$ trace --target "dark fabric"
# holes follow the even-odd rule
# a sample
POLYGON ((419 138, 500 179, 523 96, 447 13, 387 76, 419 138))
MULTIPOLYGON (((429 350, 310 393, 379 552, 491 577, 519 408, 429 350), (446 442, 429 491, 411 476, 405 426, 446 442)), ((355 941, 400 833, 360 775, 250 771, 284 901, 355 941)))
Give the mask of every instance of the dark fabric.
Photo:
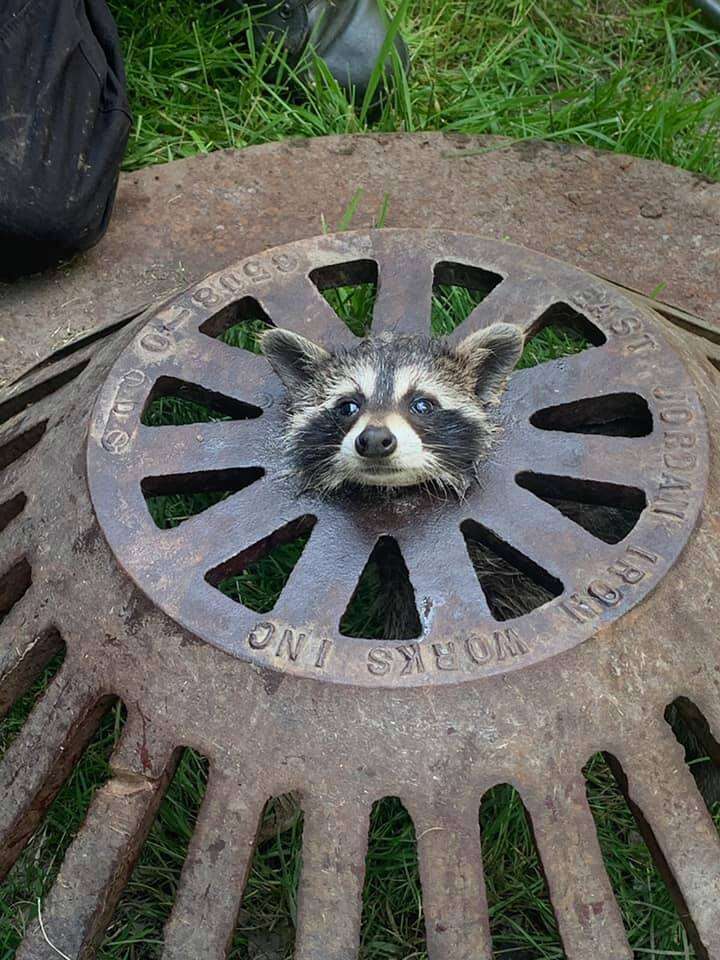
POLYGON ((116 28, 104 0, 0 0, 0 278, 7 279, 41 269, 95 244, 105 232, 112 209, 120 166, 130 127, 130 117, 125 88, 125 78, 116 28))

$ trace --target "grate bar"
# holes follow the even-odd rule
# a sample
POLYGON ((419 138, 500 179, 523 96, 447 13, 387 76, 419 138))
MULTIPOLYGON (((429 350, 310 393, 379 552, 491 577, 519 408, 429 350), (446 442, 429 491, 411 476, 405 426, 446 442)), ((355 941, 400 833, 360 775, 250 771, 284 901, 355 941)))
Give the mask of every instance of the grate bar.
POLYGON ((720 928, 718 924, 718 904, 720 900, 720 839, 710 816, 684 760, 684 751, 668 729, 657 727, 652 743, 629 743, 618 758, 627 781, 628 798, 636 805, 657 843, 691 916, 693 926, 711 958, 720 956, 720 928), (658 768, 664 772, 658 777, 658 768))
POLYGON ((69 848, 53 887, 42 909, 43 930, 36 921, 26 935, 17 953, 17 960, 57 960, 58 950, 75 960, 89 960, 93 957, 150 829, 167 786, 171 770, 170 764, 163 777, 154 781, 136 777, 114 777, 95 794, 83 826, 69 848))
POLYGON ((527 434, 528 444, 522 443, 519 437, 518 449, 522 451, 522 457, 517 462, 519 469, 582 480, 592 480, 641 489, 647 488, 652 477, 657 457, 654 445, 641 438, 625 438, 542 431, 542 438, 538 438, 538 431, 530 427, 527 434))
POLYGON ((135 459, 144 477, 206 471, 210 465, 213 471, 258 466, 263 455, 262 439, 267 428, 256 419, 244 421, 224 421, 183 426, 151 427, 143 426, 139 428, 134 450, 135 459))
POLYGON ((295 960, 350 960, 357 956, 359 947, 365 858, 367 853, 370 809, 366 804, 339 797, 330 800, 313 799, 303 805, 304 817, 302 858, 303 865, 299 892, 295 960))
POLYGON ((45 695, 35 707, 22 730, 11 744, 0 765, 0 795, 4 799, 0 808, 0 880, 4 877, 36 828, 54 797, 92 736, 107 706, 107 699, 99 700, 96 692, 68 681, 65 671, 61 671, 50 685, 45 695))
POLYGON ((264 308, 275 326, 288 328, 320 344, 338 346, 352 346, 358 340, 342 321, 309 277, 303 277, 302 281, 290 287, 280 285, 264 288, 259 297, 264 308))
POLYGON ((398 537, 399 545, 408 568, 410 581, 414 589, 417 608, 424 626, 431 624, 437 636, 451 636, 458 611, 471 605, 476 617, 490 617, 490 611, 469 556, 458 522, 457 527, 445 533, 443 540, 433 528, 417 530, 414 537, 398 537))
POLYGON ((408 802, 407 806, 415 825, 429 960, 492 960, 493 955, 484 878, 477 806, 458 801, 453 807, 408 802))
POLYGON ((212 769, 207 789, 181 876, 176 899, 171 916, 165 928, 163 960, 196 960, 199 956, 209 960, 225 960, 237 921, 263 807, 261 799, 245 797, 242 786, 212 769))
POLYGON ((316 524, 297 564, 292 573, 275 609, 276 617, 292 622, 299 617, 316 623, 319 631, 334 633, 349 603, 375 542, 363 539, 361 531, 355 531, 355 543, 349 538, 350 524, 339 513, 335 523, 326 518, 316 524), (316 603, 317 596, 323 596, 322 606, 316 603))
MULTIPOLYGON (((567 960, 632 960, 633 954, 629 946, 619 910, 604 866, 593 817, 586 798, 586 786, 583 776, 577 775, 574 780, 555 783, 550 793, 536 801, 530 794, 523 798, 528 810, 567 960)), ((549 776, 548 781, 553 782, 555 776, 549 776)))
POLYGON ((418 248, 412 261, 407 262, 380 255, 378 291, 374 308, 371 332, 374 337, 389 333, 395 335, 429 335, 434 268, 436 260, 436 254, 418 248))
POLYGON ((562 294, 542 276, 516 277, 511 276, 498 285, 470 314, 451 336, 451 340, 457 342, 472 333, 498 322, 512 323, 521 326, 525 331, 529 330, 542 314, 554 304, 562 299, 562 294))

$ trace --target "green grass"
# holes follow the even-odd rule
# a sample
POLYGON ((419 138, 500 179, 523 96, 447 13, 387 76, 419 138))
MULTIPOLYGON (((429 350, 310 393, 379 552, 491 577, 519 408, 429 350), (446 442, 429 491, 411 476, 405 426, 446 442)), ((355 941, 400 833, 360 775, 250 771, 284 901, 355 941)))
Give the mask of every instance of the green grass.
POLYGON ((609 0, 601 5, 571 0, 495 0, 476 4, 461 0, 414 0, 403 28, 411 49, 412 73, 386 101, 382 114, 370 120, 349 102, 323 70, 317 70, 314 85, 303 70, 291 71, 278 48, 252 49, 246 14, 226 16, 218 3, 174 0, 150 6, 142 0, 112 1, 124 45, 131 100, 135 121, 124 166, 129 169, 226 147, 243 147, 289 137, 365 131, 436 130, 466 134, 499 134, 521 140, 537 137, 575 143, 661 160, 716 178, 720 176, 718 35, 685 5, 667 0, 639 3, 629 0, 609 0))

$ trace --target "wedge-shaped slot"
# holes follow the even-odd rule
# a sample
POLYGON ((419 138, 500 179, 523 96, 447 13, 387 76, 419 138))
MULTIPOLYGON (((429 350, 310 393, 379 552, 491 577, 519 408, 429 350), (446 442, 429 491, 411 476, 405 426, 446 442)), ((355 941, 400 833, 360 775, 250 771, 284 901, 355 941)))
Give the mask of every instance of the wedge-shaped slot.
POLYGON ((373 311, 378 290, 378 264, 372 260, 358 260, 314 269, 308 276, 340 318, 357 337, 366 336, 371 327, 373 311))
POLYGON ((310 537, 317 518, 310 515, 305 515, 279 529, 208 572, 205 577, 208 582, 231 599, 258 613, 267 613, 275 606, 310 537))
POLYGON ((290 957, 294 955, 298 888, 302 867, 302 847, 304 820, 298 795, 285 795, 272 798, 265 806, 242 900, 242 904, 229 955, 241 957, 290 957))
POLYGON ((565 303, 557 303, 544 312, 538 319, 528 335, 523 353, 518 364, 518 370, 578 353, 593 346, 600 346, 606 342, 605 334, 584 316, 565 303))
POLYGON ((665 712, 665 718, 676 737, 685 750, 685 759, 708 808, 712 812, 717 811, 720 803, 720 745, 713 736, 708 723, 703 714, 691 700, 685 697, 679 697, 668 706, 665 712))
POLYGON ((7 421, 18 413, 35 403, 51 395, 64 386, 70 383, 80 375, 89 363, 89 358, 77 364, 44 380, 37 384, 9 398, 0 405, 0 424, 7 421))
POLYGON ((260 352, 259 335, 272 325, 272 321, 260 304, 254 297, 247 296, 227 306, 211 317, 200 326, 200 331, 208 336, 219 339, 230 346, 244 349, 256 353, 260 352))
POLYGON ((508 784, 499 784, 483 794, 479 817, 482 852, 493 945, 495 956, 562 957, 563 951, 556 920, 529 816, 517 790, 508 784))
POLYGON ((259 417, 262 413, 262 409, 191 383, 168 377, 161 377, 156 382, 147 400, 141 420, 144 425, 149 427, 184 425, 224 420, 244 420, 259 417))
POLYGON ((340 623, 340 633, 346 636, 365 639, 408 640, 420 637, 422 629, 416 604, 415 595, 402 554, 396 541, 390 537, 381 537, 375 546, 362 573, 340 623))
POLYGON ((585 529, 593 536, 609 544, 618 543, 626 537, 636 525, 647 504, 645 493, 638 488, 596 481, 527 472, 522 472, 515 477, 519 485, 558 510, 565 516, 585 529))
POLYGON ((20 559, 0 577, 0 623, 31 586, 32 580, 32 571, 30 565, 25 559, 20 559))
POLYGON ((40 698, 64 662, 66 650, 64 642, 57 629, 49 628, 34 639, 28 638, 25 655, 20 655, 0 678, 0 719, 0 741, 0 757, 8 746, 11 740, 23 725, 33 706, 40 698))
POLYGON ((191 517, 203 512, 229 496, 251 485, 264 475, 263 469, 258 467, 198 472, 145 478, 140 485, 154 523, 161 529, 174 528, 191 517))
MULTIPOLYGON (((0 887, 0 918, 25 918, 25 923, 11 924, 3 930, 8 934, 8 941, 2 941, 10 956, 14 956, 24 928, 35 915, 37 898, 44 898, 52 885, 70 844, 82 824, 94 794, 109 778, 108 760, 121 735, 126 717, 125 705, 111 697, 105 697, 92 709, 68 722, 65 715, 59 720, 53 709, 54 703, 63 695, 57 693, 57 680, 38 701, 2 762, 20 762, 16 748, 37 750, 38 739, 43 733, 38 724, 45 723, 43 742, 57 744, 55 760, 44 771, 42 783, 37 780, 37 768, 46 759, 29 754, 18 775, 34 793, 28 793, 27 806, 22 812, 15 811, 15 824, 5 845, 0 844, 0 876, 4 876, 8 865, 15 865, 0 887), (24 743, 28 726, 33 728, 24 743)), ((10 713, 4 723, 10 723, 15 713, 10 713)), ((23 705, 18 704, 15 709, 20 711, 23 705)))
POLYGON ((371 812, 368 849, 366 863, 361 934, 361 944, 383 943, 388 939, 388 918, 391 918, 393 952, 398 957, 424 957, 426 953, 426 941, 415 827, 409 814, 398 797, 385 797, 374 804, 371 812))
POLYGON ((0 446, 0 470, 9 466, 34 447, 40 441, 46 430, 48 421, 44 421, 27 430, 13 437, 0 446))
POLYGON ((0 505, 0 533, 6 528, 11 521, 21 514, 27 502, 27 498, 25 494, 21 492, 14 497, 0 505))
POLYGON ((640 437, 649 435, 653 429, 653 420, 646 400, 638 395, 629 393, 618 393, 584 399, 541 409, 531 416, 530 421, 533 426, 544 430, 609 436, 640 437))
POLYGON ((677 885, 655 837, 639 808, 629 799, 627 778, 618 760, 609 753, 597 753, 583 769, 587 784, 587 797, 595 822, 598 840, 607 872, 619 906, 630 943, 636 956, 669 954, 681 947, 686 956, 707 956, 677 885), (696 953, 691 952, 687 942, 701 949, 696 953))
POLYGON ((502 276, 493 272, 451 261, 445 261, 436 265, 434 273, 431 320, 431 331, 434 336, 444 336, 453 332, 472 312, 503 280, 502 276))
POLYGON ((498 537, 491 531, 473 520, 466 520, 461 526, 470 558, 492 614, 496 620, 503 621, 524 615, 552 600, 563 592, 563 584, 532 560, 498 537))

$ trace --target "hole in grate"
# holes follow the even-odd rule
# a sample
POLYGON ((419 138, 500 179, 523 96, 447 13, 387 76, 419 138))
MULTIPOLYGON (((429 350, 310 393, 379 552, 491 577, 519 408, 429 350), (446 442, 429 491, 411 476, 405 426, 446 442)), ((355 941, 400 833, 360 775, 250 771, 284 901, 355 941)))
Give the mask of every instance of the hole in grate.
MULTIPOLYGON (((12 721, 8 720, 9 726, 0 725, 0 756, 10 743, 9 738, 15 734, 29 714, 34 704, 44 692, 64 662, 66 651, 63 639, 55 628, 50 628, 27 643, 25 655, 20 657, 11 668, 0 679, 0 718, 4 717, 12 710, 12 721)), ((19 645, 19 638, 15 638, 15 643, 19 645)))
POLYGON ((302 861, 303 815, 297 795, 290 794, 272 798, 266 806, 261 821, 255 850, 244 893, 239 917, 229 956, 239 958, 265 957, 280 960, 291 960, 294 952, 297 911, 297 897, 302 861))
POLYGON ((371 814, 368 849, 366 863, 361 930, 361 956, 369 958, 380 957, 424 957, 426 953, 425 925, 421 907, 422 901, 415 828, 411 818, 398 797, 387 797, 374 803, 371 814))
POLYGON ((279 529, 208 572, 205 577, 207 582, 233 600, 258 613, 266 613, 272 610, 280 596, 309 539, 317 517, 305 515, 279 529))
POLYGON ((247 296, 227 306, 211 317, 200 326, 200 332, 220 340, 230 346, 247 350, 254 353, 260 353, 259 336, 264 330, 273 325, 271 320, 259 302, 255 298, 247 296))
POLYGON ((558 510, 566 517, 585 529, 593 536, 609 544, 616 544, 625 538, 636 525, 647 504, 645 493, 637 488, 596 481, 526 472, 516 475, 516 483, 558 510))
POLYGON ((19 393, 0 404, 0 424, 4 423, 23 410, 35 403, 51 395, 64 386, 76 379, 86 368, 91 359, 87 358, 81 362, 19 393))
POLYGON ((0 757, 2 757, 12 741, 22 727, 34 706, 43 695, 63 664, 66 653, 65 645, 57 630, 51 629, 39 636, 32 646, 31 655, 20 658, 14 669, 3 675, 0 681, 0 757))
POLYGON ((310 279, 340 318, 357 337, 367 336, 371 328, 373 311, 377 295, 378 283, 378 264, 372 260, 358 260, 315 269, 309 274, 310 279))
POLYGON ((181 754, 174 774, 168 786, 152 826, 141 848, 140 854, 114 911, 97 957, 135 957, 147 960, 161 956, 164 925, 170 914, 176 895, 178 884, 207 784, 208 761, 192 749, 184 749, 181 754), (132 944, 130 953, 124 952, 132 944))
POLYGON ((600 346, 606 342, 606 338, 602 331, 581 314, 566 304, 558 303, 546 310, 533 326, 527 337, 525 347, 517 366, 519 370, 563 357, 579 353, 593 346, 600 346))
POLYGON ((394 640, 409 640, 421 637, 422 629, 417 609, 414 590, 410 581, 407 568, 398 544, 393 538, 385 536, 380 538, 374 548, 362 573, 339 626, 340 633, 346 636, 356 638, 394 640))
POLYGON ((31 585, 32 581, 32 570, 27 560, 21 559, 8 569, 0 578, 0 624, 14 606, 24 595, 31 585))
MULTIPOLYGON (((627 779, 617 759, 608 753, 598 753, 592 757, 583 770, 587 785, 587 797, 595 822, 598 840, 609 879, 617 900, 631 947, 637 956, 694 956, 690 945, 698 934, 691 932, 692 921, 654 836, 641 812, 627 797, 627 779), (689 924, 686 930, 680 917, 689 924)), ((697 953, 698 958, 706 955, 703 951, 697 953)))
POLYGON ((13 437, 0 446, 0 471, 9 466, 34 447, 40 441, 46 430, 48 421, 44 421, 27 430, 13 437))
POLYGON ((24 509, 27 502, 27 496, 22 492, 0 505, 0 534, 8 526, 11 521, 21 514, 24 509))
POLYGON ((640 437, 649 435, 653 429, 653 421, 647 402, 637 394, 619 393, 584 399, 539 410, 531 416, 530 421, 533 426, 543 430, 622 437, 640 437))
POLYGON ((263 468, 238 468, 145 478, 140 485, 154 523, 162 530, 176 527, 186 520, 205 511, 219 502, 251 485, 264 475, 263 468))
MULTIPOLYGON (((68 758, 56 766, 50 792, 43 795, 43 819, 29 837, 25 847, 0 887, 0 929, 5 937, 2 942, 7 952, 2 956, 13 957, 26 929, 37 914, 37 902, 49 892, 68 848, 82 824, 94 794, 110 777, 108 760, 120 737, 125 720, 125 709, 122 702, 107 697, 87 719, 81 735, 68 752, 68 758)), ((14 710, 4 722, 9 723, 14 716, 14 710)))
POLYGON ((227 420, 240 420, 258 418, 262 413, 262 409, 191 383, 168 377, 160 377, 155 383, 146 403, 141 419, 143 425, 151 427, 189 425, 200 423, 227 420))
POLYGON ((460 525, 469 555, 492 615, 499 622, 524 615, 552 600, 563 592, 563 584, 526 556, 499 538, 491 531, 473 520, 466 520, 460 525))
POLYGON ((497 958, 506 957, 510 960, 564 956, 554 911, 551 903, 544 873, 536 845, 530 818, 518 792, 510 784, 500 784, 486 792, 482 799, 479 818, 482 852, 494 953, 497 958))
POLYGON ((434 336, 444 336, 453 332, 472 312, 502 281, 503 277, 493 272, 455 262, 445 261, 436 265, 434 273, 431 318, 431 331, 434 336))
POLYGON ((685 750, 685 759, 709 810, 716 815, 717 824, 720 828, 720 745, 713 737, 708 723, 703 714, 691 700, 685 697, 678 697, 665 710, 665 718, 676 737, 685 750))

